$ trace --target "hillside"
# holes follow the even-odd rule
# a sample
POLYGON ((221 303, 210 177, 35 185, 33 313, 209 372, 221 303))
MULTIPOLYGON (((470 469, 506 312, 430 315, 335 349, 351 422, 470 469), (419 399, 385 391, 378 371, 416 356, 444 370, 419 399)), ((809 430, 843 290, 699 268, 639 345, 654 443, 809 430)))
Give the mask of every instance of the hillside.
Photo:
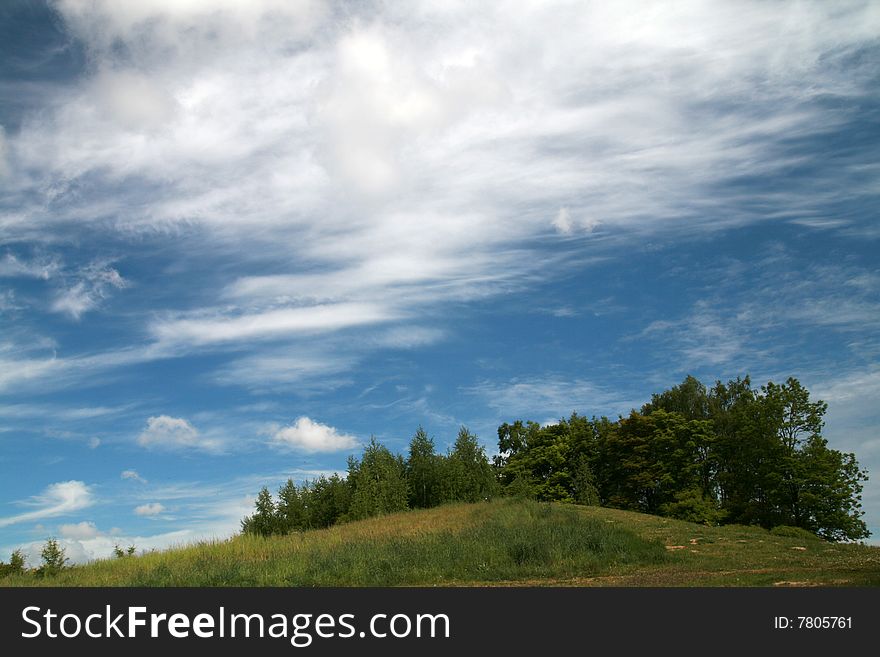
POLYGON ((238 536, 229 540, 98 562, 70 569, 54 577, 15 576, 0 580, 3 586, 327 586, 469 585, 680 586, 847 586, 880 585, 880 547, 829 543, 807 536, 783 537, 759 528, 738 526, 708 527, 660 517, 604 508, 505 500, 488 503, 449 505, 428 510, 404 512, 314 531, 280 537, 238 536))

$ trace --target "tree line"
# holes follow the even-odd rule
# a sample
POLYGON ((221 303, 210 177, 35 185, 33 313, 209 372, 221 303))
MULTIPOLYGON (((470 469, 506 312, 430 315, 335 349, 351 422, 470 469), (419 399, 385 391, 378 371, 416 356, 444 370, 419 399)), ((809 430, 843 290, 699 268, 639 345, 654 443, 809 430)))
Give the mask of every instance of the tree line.
POLYGON ((360 459, 351 456, 348 460, 348 472, 345 478, 338 475, 322 476, 297 486, 290 478, 279 490, 276 501, 265 486, 258 494, 253 515, 245 517, 242 522, 242 532, 267 535, 327 527, 339 523, 415 508, 427 508, 454 501, 474 502, 488 499, 501 493, 496 474, 476 436, 463 426, 447 455, 438 454, 433 440, 422 428, 418 429, 410 442, 408 456, 395 455, 373 438, 366 447, 360 459))
POLYGON ((608 506, 709 524, 738 523, 774 527, 799 527, 829 540, 858 540, 869 536, 861 508, 862 482, 868 478, 852 454, 830 449, 821 434, 827 403, 810 400, 808 391, 794 378, 753 389, 749 376, 708 387, 689 375, 680 385, 652 396, 649 403, 616 420, 576 415, 545 426, 531 421, 504 423, 498 429, 498 453, 491 463, 474 435, 463 426, 448 454, 438 454, 433 440, 420 427, 411 440, 407 456, 396 455, 372 438, 360 458, 349 457, 347 476, 320 477, 297 486, 291 479, 279 489, 276 500, 264 486, 257 498, 254 513, 242 521, 242 532, 266 535, 311 529, 412 508, 428 508, 452 501, 474 502, 502 494, 548 501, 608 506))

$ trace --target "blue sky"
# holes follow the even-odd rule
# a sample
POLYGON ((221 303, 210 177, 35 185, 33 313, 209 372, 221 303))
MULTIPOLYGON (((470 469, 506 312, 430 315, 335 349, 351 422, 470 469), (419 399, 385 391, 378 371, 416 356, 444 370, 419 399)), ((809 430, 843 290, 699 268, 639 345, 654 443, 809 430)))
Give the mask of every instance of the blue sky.
POLYGON ((572 413, 617 416, 692 373, 706 383, 750 374, 755 384, 794 376, 829 404, 825 434, 833 447, 854 453, 872 475, 862 501, 875 542, 880 531, 880 254, 878 138, 880 134, 880 4, 852 2, 749 3, 377 3, 62 0, 4 3, 0 13, 0 533, 0 558, 18 546, 33 554, 48 535, 58 536, 76 561, 108 555, 114 543, 161 547, 234 532, 260 487, 345 469, 346 458, 373 436, 400 452, 420 424, 444 451, 464 423, 494 452, 497 424, 521 418, 549 422, 572 413))

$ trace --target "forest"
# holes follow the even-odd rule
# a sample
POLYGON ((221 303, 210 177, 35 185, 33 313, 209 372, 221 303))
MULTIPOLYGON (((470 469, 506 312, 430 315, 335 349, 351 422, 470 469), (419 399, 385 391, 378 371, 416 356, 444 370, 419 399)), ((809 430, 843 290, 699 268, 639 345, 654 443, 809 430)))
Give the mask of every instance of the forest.
POLYGON ((297 485, 290 479, 273 496, 265 486, 257 496, 254 512, 242 520, 242 533, 268 535, 302 531, 409 509, 428 508, 451 502, 475 502, 501 496, 617 508, 712 525, 731 524, 756 525, 770 529, 796 527, 830 541, 856 541, 869 536, 861 508, 862 483, 868 479, 853 454, 831 449, 821 434, 828 405, 821 400, 811 401, 809 391, 794 378, 754 388, 748 376, 707 387, 690 375, 680 384, 655 395, 639 409, 615 420, 577 415, 546 425, 519 420, 498 427, 498 454, 490 461, 475 435, 463 426, 447 454, 438 453, 434 440, 420 427, 413 436, 406 455, 394 454, 373 438, 359 457, 349 457, 347 476, 325 476, 297 485))

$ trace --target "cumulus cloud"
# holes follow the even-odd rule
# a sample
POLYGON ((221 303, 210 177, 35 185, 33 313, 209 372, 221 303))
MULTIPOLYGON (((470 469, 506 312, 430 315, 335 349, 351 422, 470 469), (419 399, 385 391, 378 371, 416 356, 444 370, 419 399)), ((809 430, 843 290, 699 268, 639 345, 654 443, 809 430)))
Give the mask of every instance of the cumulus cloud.
POLYGON ((186 420, 165 415, 148 418, 147 426, 136 439, 141 447, 172 450, 181 449, 196 449, 213 450, 219 448, 218 441, 202 436, 199 431, 186 420))
POLYGON ((42 494, 20 504, 35 507, 35 510, 0 519, 0 528, 18 523, 65 515, 88 507, 94 504, 95 500, 90 487, 81 481, 72 480, 70 481, 54 483, 48 486, 42 494))
POLYGON ((298 418, 293 425, 277 429, 271 435, 271 444, 276 447, 300 450, 307 452, 331 452, 356 448, 358 444, 356 437, 341 433, 335 428, 314 421, 307 417, 303 416, 298 418))
POLYGON ((93 522, 84 521, 76 524, 62 524, 59 528, 59 534, 64 538, 68 538, 78 540, 96 538, 100 533, 93 522))
POLYGON ((136 507, 134 511, 136 515, 143 516, 155 516, 165 512, 165 507, 160 503, 157 502, 153 503, 148 503, 136 507))

